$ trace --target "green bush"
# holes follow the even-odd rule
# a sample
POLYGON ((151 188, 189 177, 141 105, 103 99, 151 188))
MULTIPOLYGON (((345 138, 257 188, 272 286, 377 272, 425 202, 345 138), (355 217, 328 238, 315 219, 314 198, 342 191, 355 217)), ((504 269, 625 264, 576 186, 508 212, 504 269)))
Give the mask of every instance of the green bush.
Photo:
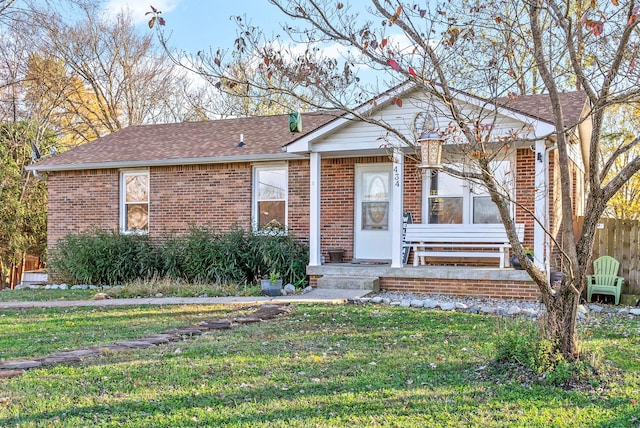
POLYGON ((249 236, 249 243, 250 251, 248 252, 247 265, 252 276, 252 281, 263 277, 267 277, 273 272, 279 273, 284 283, 291 283, 298 287, 302 285, 306 280, 306 267, 309 255, 308 248, 296 240, 289 234, 261 232, 263 233, 254 233, 249 236))
POLYGON ((55 279, 73 283, 109 285, 119 284, 139 278, 149 278, 154 274, 156 265, 155 254, 146 236, 132 235, 121 235, 111 231, 96 230, 78 234, 69 234, 57 242, 56 246, 49 256, 48 268, 55 279))
POLYGON ((518 320, 511 323, 507 320, 499 319, 499 327, 496 333, 496 360, 500 362, 507 362, 516 363, 533 369, 536 365, 538 343, 539 339, 532 323, 518 320))
POLYGON ((163 243, 157 250, 159 257, 158 276, 182 280, 192 283, 240 283, 247 282, 249 275, 245 263, 248 242, 246 234, 242 229, 235 228, 224 234, 217 234, 206 227, 195 228, 193 226, 187 234, 171 238, 163 243))
POLYGON ((187 234, 171 237, 153 247, 146 236, 125 235, 104 231, 94 231, 78 234, 69 234, 59 241, 49 256, 49 268, 55 278, 72 283, 83 283, 101 285, 111 285, 152 278, 166 278, 193 283, 224 284, 243 284, 252 283, 274 271, 279 273, 285 282, 300 286, 306 281, 306 267, 308 260, 308 249, 290 234, 274 233, 250 233, 235 226, 225 233, 217 233, 206 227, 192 227, 187 234))
POLYGON ((597 371, 597 357, 593 355, 582 355, 583 358, 591 357, 591 361, 581 360, 568 362, 559 352, 555 351, 552 342, 544 338, 540 331, 536 328, 536 324, 525 320, 516 320, 502 319, 498 321, 500 325, 496 332, 496 361, 502 363, 514 363, 525 367, 535 374, 545 383, 555 385, 565 385, 575 379, 581 379, 597 371))

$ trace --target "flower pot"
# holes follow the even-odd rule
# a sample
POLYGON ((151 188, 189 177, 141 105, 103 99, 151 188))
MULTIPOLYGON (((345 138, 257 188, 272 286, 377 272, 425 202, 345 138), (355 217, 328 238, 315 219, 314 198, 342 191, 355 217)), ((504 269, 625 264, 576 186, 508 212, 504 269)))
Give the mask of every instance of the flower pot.
POLYGON ((261 279, 262 292, 267 296, 273 297, 276 296, 281 296, 282 281, 283 283, 282 278, 273 283, 268 279, 261 279))
POLYGON ((328 250, 329 256, 329 261, 332 263, 340 263, 343 261, 344 255, 344 249, 336 248, 334 249, 330 249, 328 250))
MULTIPOLYGON (((517 270, 522 270, 524 269, 521 265, 517 257, 518 256, 513 255, 510 260, 512 267, 517 270)), ((527 253, 527 257, 532 261, 533 261, 533 256, 528 254, 527 253)))
POLYGON ((550 273, 550 282, 552 286, 553 286, 562 281, 563 277, 563 273, 559 271, 555 271, 550 273))

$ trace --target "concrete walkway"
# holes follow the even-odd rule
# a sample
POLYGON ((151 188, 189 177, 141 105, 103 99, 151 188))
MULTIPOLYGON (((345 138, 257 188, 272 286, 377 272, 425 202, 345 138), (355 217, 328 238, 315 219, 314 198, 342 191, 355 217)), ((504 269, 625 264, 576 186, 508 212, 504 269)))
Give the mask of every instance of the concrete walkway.
POLYGON ((310 292, 296 295, 272 297, 259 296, 251 297, 205 297, 183 298, 177 297, 143 298, 114 299, 69 301, 65 300, 24 302, 0 302, 0 309, 35 308, 90 306, 100 307, 115 306, 165 305, 187 305, 191 304, 204 305, 227 304, 255 304, 278 303, 315 303, 342 304, 352 300, 361 298, 368 294, 371 290, 317 289, 310 292))

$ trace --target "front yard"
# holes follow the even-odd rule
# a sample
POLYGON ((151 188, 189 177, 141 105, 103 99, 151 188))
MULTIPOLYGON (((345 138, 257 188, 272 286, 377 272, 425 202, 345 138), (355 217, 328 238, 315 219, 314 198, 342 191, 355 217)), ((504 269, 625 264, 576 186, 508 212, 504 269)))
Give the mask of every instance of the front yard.
MULTIPOLYGON (((508 328, 522 328, 514 322, 491 316, 372 305, 296 305, 289 315, 267 322, 248 324, 150 348, 109 353, 77 363, 30 370, 16 378, 0 380, 0 427, 77 426, 183 427, 204 426, 288 427, 331 426, 463 426, 607 426, 639 426, 640 418, 640 321, 636 318, 598 316, 580 328, 583 347, 603 354, 605 373, 590 385, 564 391, 508 365, 495 363, 495 335, 508 328)), ((0 311, 0 353, 2 360, 29 359, 62 350, 135 338, 203 320, 239 316, 250 309, 232 306, 170 306, 160 307, 40 309, 0 311)))

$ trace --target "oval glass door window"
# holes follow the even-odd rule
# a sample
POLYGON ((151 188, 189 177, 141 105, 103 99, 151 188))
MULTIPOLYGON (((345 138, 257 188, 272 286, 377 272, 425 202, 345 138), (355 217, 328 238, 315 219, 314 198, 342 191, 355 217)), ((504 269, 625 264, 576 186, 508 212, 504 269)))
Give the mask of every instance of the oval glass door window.
POLYGON ((362 204, 362 230, 387 230, 389 219, 389 205, 388 178, 387 174, 382 173, 363 173, 363 182, 364 188, 362 204))

